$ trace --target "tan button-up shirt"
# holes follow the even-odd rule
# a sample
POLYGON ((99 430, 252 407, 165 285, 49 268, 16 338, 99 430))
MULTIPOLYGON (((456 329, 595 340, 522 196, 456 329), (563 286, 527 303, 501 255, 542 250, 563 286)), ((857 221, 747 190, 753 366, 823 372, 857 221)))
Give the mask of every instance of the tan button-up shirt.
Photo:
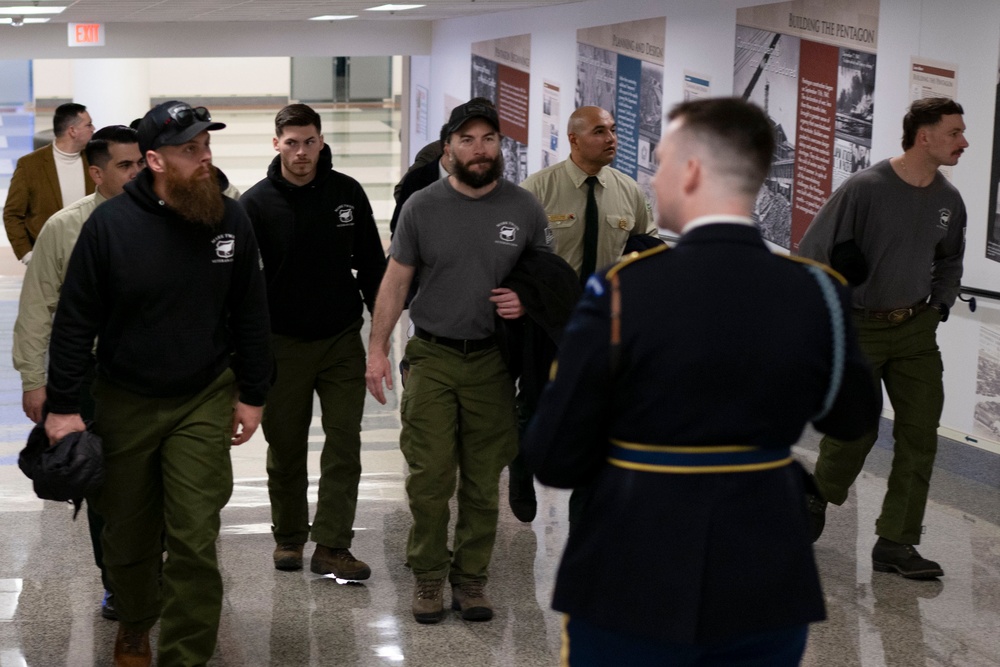
MULTIPOLYGON (((549 227, 552 232, 554 251, 569 263, 578 274, 581 270, 583 255, 585 216, 588 186, 585 182, 587 175, 570 158, 557 164, 539 171, 527 178, 521 185, 537 197, 548 215, 549 227)), ((595 198, 598 206, 599 228, 596 267, 601 267, 616 263, 621 257, 628 236, 643 234, 657 235, 657 229, 652 223, 649 204, 637 183, 627 175, 606 165, 597 175, 598 182, 595 186, 595 198)))

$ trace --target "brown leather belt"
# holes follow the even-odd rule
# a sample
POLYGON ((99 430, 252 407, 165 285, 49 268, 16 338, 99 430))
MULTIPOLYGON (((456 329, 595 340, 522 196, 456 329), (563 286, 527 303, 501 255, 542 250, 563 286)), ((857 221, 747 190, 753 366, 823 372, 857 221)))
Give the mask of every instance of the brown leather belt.
POLYGON ((451 348, 463 354, 467 354, 488 349, 496 345, 496 340, 494 336, 490 336, 486 338, 473 340, 467 339, 453 339, 435 335, 419 327, 415 327, 414 335, 423 340, 451 348))
POLYGON ((929 305, 926 300, 922 300, 909 307, 883 311, 879 311, 857 308, 853 309, 854 314, 862 319, 869 320, 884 321, 893 324, 898 324, 902 323, 927 309, 929 305))

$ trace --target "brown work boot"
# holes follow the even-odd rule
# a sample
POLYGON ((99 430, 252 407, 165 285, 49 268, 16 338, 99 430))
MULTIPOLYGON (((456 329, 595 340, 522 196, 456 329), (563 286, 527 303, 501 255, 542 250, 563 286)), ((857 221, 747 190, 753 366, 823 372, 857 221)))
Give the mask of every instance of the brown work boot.
POLYGON ((452 610, 460 610, 462 619, 470 621, 486 621, 493 618, 493 609, 492 604, 485 594, 486 581, 474 580, 452 585, 452 610))
POLYGON ((311 572, 318 574, 334 574, 337 578, 354 581, 368 579, 371 574, 370 567, 362 561, 356 559, 347 548, 333 548, 317 544, 311 559, 311 572))
POLYGON ((443 579, 417 579, 415 585, 413 596, 412 610, 415 620, 420 623, 436 623, 442 620, 444 614, 443 601, 443 579))
POLYGON ((131 630, 120 624, 117 635, 114 650, 114 667, 149 667, 152 662, 152 657, 148 630, 131 630))
POLYGON ((282 543, 276 545, 273 555, 274 565, 277 570, 288 571, 300 570, 303 566, 303 544, 289 543, 282 543))

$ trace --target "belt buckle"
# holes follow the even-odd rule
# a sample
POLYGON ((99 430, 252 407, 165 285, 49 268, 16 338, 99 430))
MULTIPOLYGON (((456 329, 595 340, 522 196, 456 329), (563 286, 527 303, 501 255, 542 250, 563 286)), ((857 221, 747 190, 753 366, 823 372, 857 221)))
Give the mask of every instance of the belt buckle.
POLYGON ((892 311, 888 313, 887 318, 888 321, 893 324, 898 324, 903 322, 909 318, 913 310, 912 308, 900 308, 892 311))

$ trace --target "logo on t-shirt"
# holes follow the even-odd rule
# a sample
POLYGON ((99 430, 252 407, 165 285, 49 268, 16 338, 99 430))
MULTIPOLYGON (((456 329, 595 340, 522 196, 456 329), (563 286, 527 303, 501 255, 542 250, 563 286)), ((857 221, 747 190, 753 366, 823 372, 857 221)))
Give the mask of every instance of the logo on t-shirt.
POLYGON ((943 208, 939 210, 939 216, 938 225, 942 228, 947 229, 949 224, 952 213, 949 209, 943 208))
POLYGON ((236 238, 234 234, 221 234, 213 238, 212 242, 215 248, 216 259, 212 260, 212 263, 229 263, 233 262, 236 238))
POLYGON ((337 207, 335 210, 338 216, 339 226, 349 226, 353 225, 354 217, 354 206, 352 205, 344 204, 337 207))
POLYGON ((497 225, 499 235, 499 239, 495 242, 506 245, 517 246, 516 237, 519 227, 512 222, 504 221, 497 225))

